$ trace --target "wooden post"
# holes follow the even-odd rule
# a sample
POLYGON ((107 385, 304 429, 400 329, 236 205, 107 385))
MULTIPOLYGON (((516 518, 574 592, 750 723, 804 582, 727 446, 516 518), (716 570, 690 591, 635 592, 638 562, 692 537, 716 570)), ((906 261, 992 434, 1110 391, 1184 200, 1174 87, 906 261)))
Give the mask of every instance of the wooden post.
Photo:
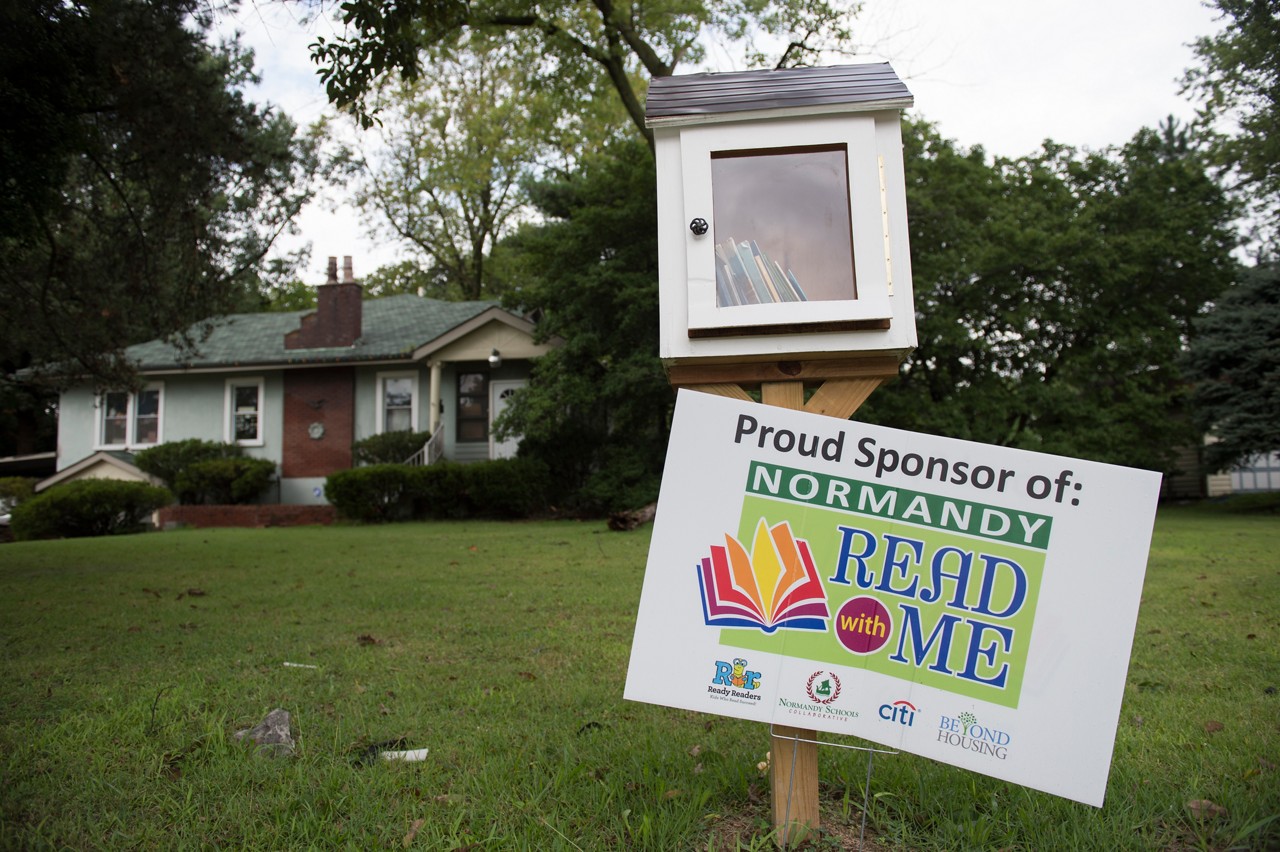
MULTIPOLYGON (((772 812, 779 845, 789 849, 820 826, 816 731, 775 725, 771 738, 770 761, 772 812)), ((829 375, 841 376, 824 380, 806 404, 804 380, 763 380, 759 382, 763 404, 824 415, 847 420, 882 382, 896 374, 896 359, 890 374, 881 362, 868 366, 866 360, 858 360, 851 366, 843 364, 823 364, 818 369, 829 375)), ((694 390, 747 401, 753 399, 737 382, 716 380, 722 376, 699 375, 690 369, 688 378, 702 378, 709 381, 682 385, 694 390)), ((753 373, 766 373, 772 366, 752 365, 746 369, 753 373)), ((787 368, 784 372, 803 372, 787 368)), ((673 385, 680 385, 673 375, 673 385)))

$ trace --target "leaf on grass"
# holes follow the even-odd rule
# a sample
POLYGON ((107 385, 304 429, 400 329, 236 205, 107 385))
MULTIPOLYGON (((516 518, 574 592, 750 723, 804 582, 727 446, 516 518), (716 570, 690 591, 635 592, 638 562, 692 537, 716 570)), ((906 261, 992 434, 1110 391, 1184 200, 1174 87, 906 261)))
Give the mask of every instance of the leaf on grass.
POLYGON ((1257 634, 1251 633, 1246 635, 1246 639, 1249 640, 1253 640, 1257 638, 1257 634))
POLYGON ((379 711, 382 716, 391 715, 392 711, 384 704, 379 703, 379 711))
POLYGON ((425 820, 420 818, 413 821, 408 832, 405 837, 402 844, 404 848, 408 848, 412 843, 425 820))
POLYGON ((694 765, 693 772, 696 775, 704 772, 704 768, 703 763, 699 762, 694 765))
POLYGON ((1186 807, 1193 817, 1199 820, 1217 819, 1227 816, 1228 812, 1227 809, 1209 800, 1202 799, 1187 801, 1186 807))
POLYGON ((688 752, 691 757, 696 757, 702 752, 703 748, 700 744, 696 744, 690 748, 688 752))
POLYGON ((1211 720, 1204 723, 1204 729, 1206 733, 1213 733, 1221 731, 1224 729, 1224 725, 1219 721, 1215 720, 1211 720))
POLYGON ((467 549, 471 552, 478 552, 478 547, 474 545, 471 546, 467 549))
POLYGON ((203 590, 198 588, 190 588, 186 590, 186 595, 193 597, 199 597, 206 596, 207 593, 203 590))
POLYGON ((130 626, 126 632, 133 633, 141 632, 142 628, 138 626, 130 626))
POLYGON ((450 805, 461 803, 463 800, 461 796, 454 794, 442 794, 433 797, 432 801, 439 804, 450 805))
POLYGON ((683 795, 683 791, 679 789, 672 789, 664 792, 664 799, 673 799, 679 797, 683 795))
POLYGON ((577 731, 577 735, 580 736, 593 730, 602 729, 602 724, 597 721, 591 721, 581 726, 577 731))
POLYGON ((528 681, 533 681, 537 680, 537 676, 530 672, 522 671, 517 673, 517 677, 523 680, 528 681))
POLYGON ((1144 725, 1145 721, 1144 717, 1140 716, 1134 716, 1132 720, 1133 727, 1141 727, 1144 725))
POLYGON ((382 644, 382 640, 375 637, 370 634, 363 634, 357 637, 357 642, 359 645, 366 646, 377 645, 382 644))

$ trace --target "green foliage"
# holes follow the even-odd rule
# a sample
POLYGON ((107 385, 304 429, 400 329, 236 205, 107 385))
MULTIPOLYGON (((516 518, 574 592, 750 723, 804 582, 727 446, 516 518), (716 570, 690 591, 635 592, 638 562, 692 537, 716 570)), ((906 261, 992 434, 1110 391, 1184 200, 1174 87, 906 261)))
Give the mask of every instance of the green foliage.
POLYGON ((530 383, 514 400, 497 424, 498 433, 523 435, 522 454, 546 463, 556 487, 551 500, 574 512, 595 513, 634 508, 655 499, 665 453, 669 419, 674 398, 657 355, 658 328, 656 208, 653 158, 640 141, 617 142, 583 159, 582 168, 571 177, 535 184, 530 192, 546 223, 522 228, 507 245, 525 272, 520 289, 505 300, 512 308, 541 315, 537 330, 540 339, 556 337, 563 342, 535 363, 530 383))
POLYGON ((1196 321, 1196 334, 1185 360, 1188 377, 1195 382, 1192 398, 1193 413, 1199 428, 1218 439, 1204 447, 1205 459, 1214 469, 1225 470, 1242 463, 1252 456, 1280 450, 1280 264, 1271 264, 1241 270, 1241 281, 1219 298, 1210 313, 1196 321))
POLYGON ((177 474, 175 490, 182 498, 184 503, 216 505, 242 504, 254 502, 269 486, 276 469, 275 462, 266 459, 236 457, 211 459, 193 462, 185 467, 177 474))
POLYGON ((402 464, 422 449, 430 436, 430 432, 392 431, 373 435, 355 442, 352 447, 355 461, 360 464, 402 464))
POLYGON ((135 465, 143 471, 157 478, 177 494, 182 502, 187 502, 178 485, 179 476, 186 469, 195 464, 211 460, 236 458, 242 456, 242 450, 238 445, 197 439, 186 439, 179 441, 165 442, 154 447, 139 451, 134 458, 135 465))
POLYGON ((325 497, 345 518, 365 522, 380 522, 405 520, 411 517, 413 509, 413 482, 417 468, 396 464, 379 464, 335 472, 327 477, 325 485, 325 497))
POLYGON ((1240 192, 1254 201, 1264 229, 1263 237, 1272 253, 1279 248, 1274 241, 1280 236, 1280 136, 1275 132, 1280 123, 1280 14, 1274 0, 1211 0, 1206 4, 1220 11, 1223 28, 1218 34, 1199 38, 1193 47, 1201 65, 1187 71, 1182 86, 1201 101, 1203 118, 1208 125, 1223 125, 1229 119, 1236 132, 1219 137, 1216 152, 1221 163, 1237 171, 1240 192))
POLYGON ((342 5, 346 34, 334 39, 318 38, 311 48, 332 103, 355 114, 364 127, 373 127, 377 108, 365 99, 385 75, 398 70, 409 82, 435 73, 426 47, 456 44, 462 37, 470 37, 476 50, 486 50, 486 42, 505 43, 514 36, 522 38, 521 55, 530 72, 540 73, 533 88, 565 91, 569 102, 588 103, 609 89, 643 137, 651 141, 651 132, 644 127, 643 77, 669 76, 681 65, 700 61, 709 42, 742 47, 743 59, 755 66, 792 66, 814 61, 823 51, 847 48, 852 41, 851 20, 860 7, 820 0, 778 0, 766 4, 755 0, 673 0, 661 3, 616 2, 584 4, 561 1, 532 5, 511 0, 406 0, 391 6, 376 0, 350 0, 342 5), (774 35, 785 46, 780 54, 769 57, 754 49, 754 37, 762 33, 774 35))
POLYGON ((317 162, 311 145, 277 109, 255 106, 244 97, 252 78, 250 58, 233 43, 213 49, 203 41, 213 23, 208 8, 183 0, 104 0, 88 4, 34 0, 3 4, 0 21, 5 37, 0 52, 0 183, 6 187, 0 207, 0 251, 6 259, 5 310, 0 313, 0 368, 5 372, 32 365, 51 382, 86 377, 117 386, 129 385, 137 376, 121 352, 129 344, 172 334, 186 347, 197 344, 201 333, 192 324, 243 305, 244 292, 258 283, 256 268, 276 237, 308 197, 317 162))
POLYGON ((549 471, 545 464, 531 459, 506 459, 466 464, 442 462, 427 466, 408 466, 400 464, 382 464, 335 472, 326 479, 325 496, 345 518, 365 522, 382 522, 429 518, 443 519, 484 518, 524 518, 545 514, 548 505, 549 471))
POLYGON ((1234 273, 1232 219, 1235 209, 1209 173, 1207 161, 1186 130, 1170 123, 1158 131, 1144 130, 1121 149, 1088 153, 1050 144, 1033 156, 989 163, 981 150, 963 151, 925 124, 908 124, 905 135, 914 287, 920 345, 904 365, 900 379, 875 393, 858 418, 953 437, 1163 470, 1175 446, 1196 440, 1196 434, 1184 412, 1185 383, 1178 367, 1179 353, 1201 308, 1227 286, 1234 273))
POLYGON ((546 464, 538 460, 518 458, 486 461, 466 465, 464 469, 467 482, 467 495, 478 516, 503 519, 524 518, 544 513, 548 503, 547 498, 550 488, 550 472, 546 464))
POLYGON ((7 512, 15 506, 34 496, 34 489, 37 479, 25 477, 0 477, 0 513, 7 512))
POLYGON ((490 260, 495 243, 525 208, 523 181, 554 158, 557 150, 572 150, 578 140, 558 140, 557 128, 572 111, 565 109, 555 90, 538 86, 532 76, 540 66, 513 45, 482 51, 459 50, 454 45, 439 45, 430 50, 431 77, 381 87, 381 144, 372 155, 348 154, 356 180, 356 200, 371 223, 380 223, 380 234, 409 246, 419 262, 383 272, 375 281, 378 291, 417 292, 436 298, 475 300, 496 296, 503 287, 490 260))
POLYGON ((41 539, 86 537, 125 534, 141 531, 144 522, 151 513, 172 502, 173 496, 167 490, 144 483, 99 479, 90 479, 61 484, 23 502, 13 510, 11 531, 17 541, 41 539))

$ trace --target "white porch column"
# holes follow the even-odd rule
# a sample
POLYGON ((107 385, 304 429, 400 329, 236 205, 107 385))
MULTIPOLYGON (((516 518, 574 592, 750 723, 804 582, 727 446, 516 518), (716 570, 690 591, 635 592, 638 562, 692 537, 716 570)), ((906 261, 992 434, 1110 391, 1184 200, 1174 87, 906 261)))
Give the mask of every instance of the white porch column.
POLYGON ((434 434, 439 426, 441 415, 441 397, 442 363, 434 360, 430 365, 429 396, 429 433, 434 434))

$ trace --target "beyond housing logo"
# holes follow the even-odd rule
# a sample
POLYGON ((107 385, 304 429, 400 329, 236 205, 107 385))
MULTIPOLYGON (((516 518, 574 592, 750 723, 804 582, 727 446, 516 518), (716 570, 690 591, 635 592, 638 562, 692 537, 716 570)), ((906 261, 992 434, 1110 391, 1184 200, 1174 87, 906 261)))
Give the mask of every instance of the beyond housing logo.
POLYGON ((1005 760, 1012 737, 1006 732, 980 725, 975 714, 968 712, 963 712, 956 717, 940 717, 938 741, 954 747, 1005 760))

